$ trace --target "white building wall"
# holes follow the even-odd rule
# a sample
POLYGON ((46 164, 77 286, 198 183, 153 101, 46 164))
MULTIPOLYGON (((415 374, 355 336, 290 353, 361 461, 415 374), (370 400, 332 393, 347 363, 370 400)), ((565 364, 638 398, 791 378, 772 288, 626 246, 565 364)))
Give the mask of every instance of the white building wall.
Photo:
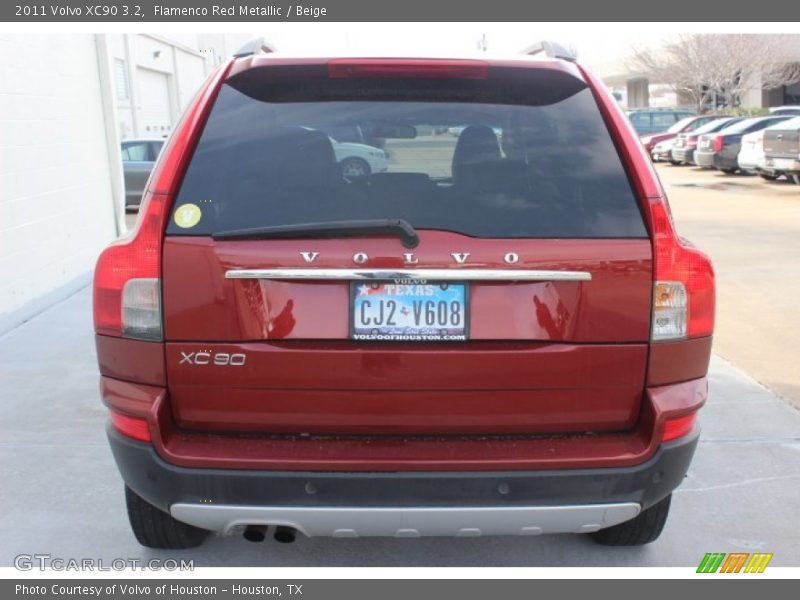
POLYGON ((20 35, 0 34, 0 147, 0 333, 18 324, 72 288, 88 283, 98 253, 117 233, 112 170, 121 168, 110 161, 109 139, 106 134, 96 39, 94 35, 20 35))
POLYGON ((200 51, 198 35, 111 34, 107 36, 111 63, 123 62, 126 76, 127 94, 123 92, 124 85, 117 86, 117 126, 121 139, 164 137, 168 136, 184 109, 204 80, 212 65, 210 58, 200 51))

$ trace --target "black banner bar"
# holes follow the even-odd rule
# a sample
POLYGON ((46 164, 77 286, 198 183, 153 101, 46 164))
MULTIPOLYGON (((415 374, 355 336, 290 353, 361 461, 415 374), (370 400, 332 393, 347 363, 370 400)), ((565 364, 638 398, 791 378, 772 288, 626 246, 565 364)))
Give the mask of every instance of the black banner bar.
POLYGON ((0 597, 6 600, 183 600, 191 598, 212 598, 216 600, 262 600, 278 598, 282 600, 419 600, 456 598, 460 600, 528 600, 534 598, 646 598, 650 600, 672 600, 676 597, 719 597, 724 594, 726 600, 761 597, 795 597, 792 580, 760 579, 745 576, 733 578, 708 575, 697 579, 647 580, 465 580, 293 580, 289 579, 215 580, 181 579, 125 580, 119 579, 5 580, 0 583, 0 597))
POLYGON ((4 0, 0 5, 0 22, 272 22, 285 21, 321 22, 416 21, 449 22, 550 22, 554 21, 623 22, 648 21, 738 22, 745 23, 778 21, 784 23, 800 20, 800 3, 783 0, 760 0, 756 3, 736 3, 716 1, 671 0, 667 2, 644 2, 640 0, 570 1, 493 0, 485 3, 452 0, 448 2, 432 2, 428 0, 394 0, 390 2, 374 0, 310 0, 298 3, 294 0, 4 0))

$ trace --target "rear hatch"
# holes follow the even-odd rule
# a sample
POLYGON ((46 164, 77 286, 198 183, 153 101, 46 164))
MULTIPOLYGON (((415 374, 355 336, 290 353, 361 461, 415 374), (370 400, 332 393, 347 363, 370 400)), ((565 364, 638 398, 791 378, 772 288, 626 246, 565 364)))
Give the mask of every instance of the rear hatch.
POLYGON ((437 78, 426 72, 337 71, 325 65, 253 67, 231 76, 219 93, 174 204, 163 253, 163 301, 169 392, 176 422, 186 429, 245 432, 332 434, 523 434, 626 430, 636 421, 644 389, 651 313, 652 249, 629 179, 592 94, 574 66, 545 63, 541 68, 494 66, 473 73, 462 70, 437 78), (332 133, 356 125, 374 145, 347 143, 347 153, 332 133), (363 170, 342 169, 346 160, 363 170))
POLYGON ((765 131, 764 140, 764 152, 767 157, 776 158, 791 158, 798 159, 800 156, 800 129, 769 129, 765 131))

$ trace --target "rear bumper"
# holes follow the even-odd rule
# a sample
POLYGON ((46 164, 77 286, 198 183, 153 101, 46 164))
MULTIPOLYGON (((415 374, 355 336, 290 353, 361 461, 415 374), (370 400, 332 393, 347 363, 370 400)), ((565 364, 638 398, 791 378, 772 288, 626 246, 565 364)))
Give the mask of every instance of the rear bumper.
POLYGON ((764 170, 767 171, 796 174, 800 173, 800 160, 798 159, 789 158, 767 157, 764 162, 764 170))
POLYGON ((712 168, 716 166, 715 155, 717 153, 698 150, 694 152, 693 158, 696 165, 705 168, 712 168))
POLYGON ((652 157, 654 161, 668 161, 672 159, 671 148, 670 149, 660 150, 661 151, 654 150, 652 153, 652 157))
POLYGON ((759 162, 758 158, 752 157, 747 157, 743 156, 740 158, 737 157, 737 165, 740 170, 746 173, 754 174, 758 172, 759 162))
POLYGON ((694 159, 694 154, 695 150, 690 148, 673 148, 671 151, 671 156, 674 161, 680 162, 693 163, 694 159))
POLYGON ((144 499, 181 520, 209 530, 226 531, 239 525, 258 524, 289 525, 310 536, 327 535, 346 537, 369 535, 385 536, 527 534, 593 531, 628 520, 671 493, 684 478, 698 442, 698 431, 676 441, 661 444, 650 459, 638 465, 617 468, 557 469, 530 471, 334 472, 191 468, 172 465, 159 456, 152 445, 133 440, 108 427, 108 436, 115 459, 126 484, 144 499))

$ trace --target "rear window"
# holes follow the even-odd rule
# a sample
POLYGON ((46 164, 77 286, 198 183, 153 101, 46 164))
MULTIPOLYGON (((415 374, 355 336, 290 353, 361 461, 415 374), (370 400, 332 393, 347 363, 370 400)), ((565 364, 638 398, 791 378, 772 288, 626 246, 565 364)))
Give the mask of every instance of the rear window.
POLYGON ((695 120, 695 117, 685 117, 680 120, 670 127, 667 131, 669 133, 676 133, 681 132, 695 120))
POLYGON ((776 124, 786 120, 788 118, 782 118, 778 117, 778 118, 746 119, 723 129, 722 132, 726 134, 732 134, 745 133, 762 129, 772 124, 776 124))
POLYGON ((740 119, 726 118, 721 119, 717 119, 695 129, 691 133, 692 135, 697 136, 707 133, 719 131, 719 130, 734 124, 740 119))
POLYGON ((268 67, 245 71, 223 85, 198 144, 177 197, 168 233, 174 235, 204 235, 245 228, 368 219, 404 219, 418 230, 435 229, 488 238, 623 238, 647 236, 639 208, 623 165, 591 93, 585 83, 568 74, 549 69, 492 68, 487 80, 405 79, 330 79, 307 68, 268 67))

